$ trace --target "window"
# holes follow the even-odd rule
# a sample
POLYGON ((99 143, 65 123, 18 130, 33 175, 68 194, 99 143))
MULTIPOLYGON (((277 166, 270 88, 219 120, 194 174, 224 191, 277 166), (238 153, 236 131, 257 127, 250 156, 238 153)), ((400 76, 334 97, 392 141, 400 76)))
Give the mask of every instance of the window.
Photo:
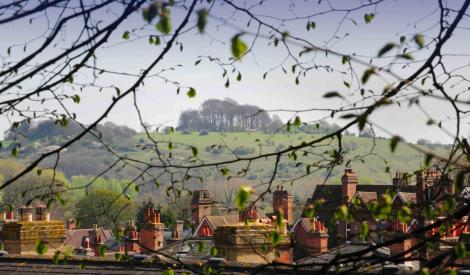
POLYGON ((347 223, 346 221, 345 226, 345 238, 347 243, 351 242, 350 241, 350 235, 351 227, 350 223, 347 223))

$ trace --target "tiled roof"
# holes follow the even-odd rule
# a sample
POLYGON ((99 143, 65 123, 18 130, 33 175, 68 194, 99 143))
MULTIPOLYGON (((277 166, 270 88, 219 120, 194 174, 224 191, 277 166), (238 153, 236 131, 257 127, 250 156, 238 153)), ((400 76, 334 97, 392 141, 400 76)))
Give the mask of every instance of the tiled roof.
MULTIPOLYGON (((314 230, 314 223, 315 219, 313 218, 300 218, 300 220, 305 228, 306 228, 308 232, 313 231, 318 231, 318 228, 315 228, 314 230)), ((323 229, 326 231, 326 228, 323 229)))
POLYGON ((230 224, 235 224, 239 222, 239 216, 237 215, 229 215, 225 216, 205 216, 205 217, 208 221, 213 229, 215 230, 218 226, 230 224))
POLYGON ((408 204, 416 203, 416 193, 406 192, 398 192, 398 195, 403 199, 405 203, 410 203, 408 204))
MULTIPOLYGON (((72 246, 73 248, 81 246, 82 239, 84 236, 88 236, 89 232, 90 231, 94 229, 74 229, 72 230, 67 230, 66 233, 66 237, 64 241, 64 245, 72 246)), ((114 240, 114 236, 112 230, 102 228, 101 226, 98 230, 102 237, 102 239, 105 244, 109 241, 114 240)))
MULTIPOLYGON (((319 217, 321 221, 328 225, 332 220, 334 213, 339 206, 344 203, 342 192, 342 185, 317 185, 311 198, 307 200, 307 205, 313 203, 317 200, 323 199, 324 203, 319 206, 315 214, 319 217)), ((385 185, 379 184, 365 185, 357 184, 356 191, 364 195, 367 199, 371 199, 374 195, 369 195, 369 193, 376 193, 375 197, 378 198, 388 190, 386 189, 391 189, 395 187, 392 185, 385 185)), ((416 185, 406 185, 400 187, 400 192, 407 193, 416 193, 416 185)))
POLYGON ((378 196, 377 192, 369 192, 363 191, 359 191, 355 194, 362 200, 363 203, 368 203, 372 201, 376 200, 378 199, 377 195, 378 196))

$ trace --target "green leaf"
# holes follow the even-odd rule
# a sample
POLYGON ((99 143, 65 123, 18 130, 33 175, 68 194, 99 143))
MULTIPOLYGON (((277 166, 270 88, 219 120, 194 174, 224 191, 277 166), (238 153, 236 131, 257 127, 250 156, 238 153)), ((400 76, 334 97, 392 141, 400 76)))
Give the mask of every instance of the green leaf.
POLYGON ((301 125, 301 120, 299 116, 296 116, 294 120, 294 124, 296 127, 300 127, 301 125))
POLYGON ((422 34, 417 34, 414 36, 414 40, 416 44, 417 44, 419 48, 423 48, 425 46, 425 42, 424 37, 422 34))
POLYGON ((18 146, 19 145, 15 145, 12 149, 11 154, 14 158, 18 158, 20 154, 20 152, 18 146))
POLYGON ((456 188, 456 192, 459 193, 463 190, 465 183, 465 177, 468 172, 469 171, 463 170, 458 173, 455 180, 456 188))
POLYGON ((455 252, 458 258, 461 259, 466 258, 468 254, 466 248, 465 244, 462 242, 460 242, 454 247, 455 251, 455 252))
POLYGON ((104 257, 105 255, 106 248, 105 245, 100 245, 98 248, 98 252, 100 257, 104 257))
POLYGON ((336 97, 343 98, 342 94, 341 96, 337 91, 331 91, 326 93, 322 96, 325 98, 331 98, 336 97))
POLYGON ((385 44, 383 48, 380 49, 378 53, 378 57, 381 57, 382 56, 391 50, 398 45, 394 44, 396 43, 389 43, 385 44))
POLYGON ((237 81, 241 81, 242 77, 241 73, 239 72, 236 79, 237 81))
POLYGON ((152 3, 148 8, 144 8, 143 11, 143 16, 145 20, 149 23, 156 17, 158 13, 159 7, 157 4, 158 3, 152 3))
POLYGON ((390 142, 390 148, 392 153, 394 152, 398 144, 401 139, 399 136, 393 136, 390 142))
POLYGON ((236 200, 236 205, 239 210, 241 210, 245 209, 246 205, 247 202, 253 190, 250 186, 241 186, 238 191, 237 193, 236 200))
POLYGON ((371 75, 375 74, 375 68, 370 68, 366 70, 363 74, 361 80, 362 84, 366 84, 370 78, 371 75))
POLYGON ((192 146, 191 148, 193 156, 196 157, 197 157, 198 153, 198 149, 196 147, 192 146))
POLYGON ((124 40, 128 40, 129 38, 130 32, 126 30, 123 34, 122 37, 124 40))
POLYGON ((233 57, 237 60, 240 60, 244 55, 248 49, 247 45, 240 39, 240 36, 243 34, 236 34, 231 40, 231 49, 233 57))
POLYGON ((35 251, 40 255, 44 255, 47 251, 48 249, 44 240, 37 239, 35 243, 35 251))
POLYGON ((197 12, 198 19, 197 22, 197 26, 200 33, 204 33, 205 28, 207 24, 208 12, 205 8, 198 11, 197 12))
POLYGON ((362 222, 361 224, 360 231, 360 235, 363 239, 367 238, 369 231, 368 223, 366 222, 362 222))
POLYGON ((277 231, 273 231, 271 234, 271 240, 273 245, 275 246, 279 244, 281 242, 282 238, 281 234, 277 231))
POLYGON ((195 89, 191 87, 188 91, 187 94, 188 97, 191 98, 195 97, 196 95, 196 91, 195 89))
POLYGON ((404 44, 406 41, 406 37, 405 36, 401 36, 400 39, 400 44, 404 44))
POLYGON ((341 206, 337 208, 334 215, 335 219, 335 220, 342 221, 351 221, 352 219, 351 213, 349 211, 348 207, 345 205, 341 205, 341 206))
POLYGON ((349 63, 350 58, 348 57, 350 56, 343 56, 342 59, 342 64, 344 65, 348 63, 349 63))
POLYGON ((79 95, 76 94, 71 97, 74 103, 75 103, 79 104, 81 99, 79 95))
POLYGON ((204 243, 202 242, 198 242, 198 252, 201 253, 203 252, 204 248, 204 243))
POLYGON ((54 264, 58 264, 59 262, 59 258, 61 253, 60 251, 56 251, 54 254, 53 258, 53 262, 54 264))
POLYGON ((215 246, 210 249, 210 254, 212 257, 216 257, 218 253, 218 251, 216 247, 215 246))
POLYGON ((366 13, 364 16, 365 23, 368 24, 374 19, 375 15, 374 13, 366 13))
POLYGON ((399 55, 399 57, 407 60, 412 60, 414 59, 412 55, 408 53, 404 53, 404 54, 399 55))
POLYGON ((161 32, 165 34, 169 34, 171 30, 170 11, 168 8, 163 8, 161 13, 159 22, 156 25, 156 29, 161 32))
POLYGON ((66 83, 71 83, 71 85, 74 81, 73 75, 68 75, 65 80, 66 83))
POLYGON ((411 210, 408 206, 404 205, 397 213, 397 217, 400 222, 404 223, 408 223, 411 219, 413 214, 411 210))

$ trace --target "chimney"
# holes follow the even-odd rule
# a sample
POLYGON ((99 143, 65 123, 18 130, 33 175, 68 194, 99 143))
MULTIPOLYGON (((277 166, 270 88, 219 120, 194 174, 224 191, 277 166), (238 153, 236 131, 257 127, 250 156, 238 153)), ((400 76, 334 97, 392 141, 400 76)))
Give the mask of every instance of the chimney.
POLYGON ((392 181, 393 183, 394 188, 397 190, 401 188, 403 184, 402 174, 398 172, 396 172, 395 176, 392 181))
POLYGON ((247 222, 245 221, 252 222, 258 219, 258 210, 256 206, 251 203, 250 204, 250 205, 243 210, 239 212, 239 222, 247 222))
POLYGON ((173 238, 176 239, 182 239, 184 227, 184 222, 180 220, 177 220, 173 231, 173 238))
POLYGON ((33 211, 32 207, 28 206, 20 206, 18 209, 18 221, 23 222, 31 222, 33 221, 33 217, 32 213, 33 211))
POLYGON ((92 249, 93 247, 94 255, 96 256, 100 256, 99 253, 99 247, 105 243, 102 241, 102 237, 97 225, 95 223, 93 226, 93 229, 89 231, 89 236, 92 249))
POLYGON ((213 200, 212 200, 208 191, 209 190, 195 190, 192 197, 191 204, 191 217, 193 224, 198 225, 204 216, 208 216, 211 215, 212 211, 213 200))
POLYGON ((287 224, 291 225, 293 221, 293 213, 292 194, 286 190, 284 190, 282 185, 277 187, 277 188, 278 189, 273 192, 273 211, 275 215, 280 216, 276 213, 282 213, 282 216, 287 220, 287 224))
POLYGON ((139 237, 139 233, 138 233, 133 221, 129 221, 127 230, 128 232, 128 240, 125 241, 125 251, 128 252, 140 252, 139 237))
POLYGON ((76 225, 73 219, 67 219, 65 225, 65 229, 68 230, 72 230, 76 229, 76 225))
POLYGON ((356 192, 357 182, 358 184, 358 178, 356 174, 352 169, 348 168, 349 169, 345 169, 345 171, 341 179, 342 183, 342 194, 344 199, 348 202, 352 199, 356 192))
POLYGON ((153 252, 163 247, 164 243, 164 231, 165 225, 160 222, 160 212, 153 208, 149 208, 144 212, 148 218, 142 227, 139 233, 139 240, 143 247, 139 250, 141 252, 153 252), (144 248, 150 249, 148 251, 144 248))
POLYGON ((7 209, 6 212, 6 220, 13 220, 14 218, 14 213, 12 209, 7 209))
POLYGON ((293 229, 294 234, 294 238, 296 242, 296 249, 303 257, 308 256, 314 256, 328 251, 328 240, 329 236, 326 228, 323 223, 315 218, 303 218, 299 221, 301 221, 296 228, 293 229), (304 228, 307 228, 307 232, 304 231, 304 228), (302 222, 305 225, 301 225, 302 222))
MULTIPOLYGON (((398 258, 401 259, 405 259, 411 257, 411 252, 406 253, 402 254, 403 253, 411 248, 413 244, 413 239, 412 241, 411 237, 400 242, 390 245, 390 256, 393 257, 400 255, 398 258)), ((408 232, 408 225, 399 221, 397 221, 393 224, 392 228, 395 232, 396 236, 402 236, 408 232)))
POLYGON ((90 249, 90 240, 88 236, 83 236, 82 239, 82 244, 81 242, 82 247, 86 249, 90 249))
POLYGON ((35 211, 35 219, 38 221, 50 221, 50 214, 49 210, 45 205, 41 204, 41 205, 36 206, 35 211))

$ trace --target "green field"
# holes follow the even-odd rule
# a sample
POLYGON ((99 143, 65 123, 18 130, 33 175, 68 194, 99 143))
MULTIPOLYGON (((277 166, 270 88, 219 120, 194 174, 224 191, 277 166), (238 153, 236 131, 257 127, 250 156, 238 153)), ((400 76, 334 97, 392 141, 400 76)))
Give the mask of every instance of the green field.
MULTIPOLYGON (((160 143, 159 148, 165 152, 169 151, 167 147, 170 142, 175 149, 171 149, 174 157, 187 158, 191 156, 190 145, 198 148, 198 157, 205 162, 213 162, 230 159, 235 156, 229 151, 241 148, 243 155, 237 154, 241 157, 254 156, 262 152, 272 152, 289 146, 311 141, 322 136, 303 133, 279 134, 274 135, 257 132, 220 133, 212 132, 202 136, 198 133, 185 134, 175 132, 170 134, 152 133, 152 138, 160 143), (226 146, 230 149, 223 149, 216 154, 207 149, 214 145, 226 146)), ((345 161, 352 160, 350 166, 358 173, 360 184, 391 184, 391 175, 398 171, 403 172, 412 172, 421 168, 424 162, 424 154, 413 149, 407 144, 399 144, 393 154, 390 149, 390 140, 365 138, 361 137, 345 136, 342 143, 345 151, 345 161), (390 169, 390 173, 386 173, 386 166, 390 169)), ((283 167, 279 172, 278 180, 288 180, 304 173, 307 165, 316 161, 320 158, 311 154, 303 158, 299 152, 299 158, 295 161, 286 157, 282 159, 281 163, 283 167), (297 167, 298 162, 304 163, 297 167)), ((238 180, 255 185, 268 179, 272 172, 274 159, 264 159, 253 162, 246 176, 238 180)), ((323 169, 299 180, 291 187, 300 198, 312 192, 315 184, 321 183, 325 177, 327 170, 323 169)), ((325 151, 332 150, 338 144, 334 142, 327 142, 309 151, 326 156, 325 151)), ((129 152, 130 156, 142 159, 149 160, 156 155, 153 151, 144 152, 129 152)), ((332 178, 327 183, 339 183, 344 165, 340 165, 335 169, 332 178)), ((424 145, 419 147, 424 150, 443 156, 447 154, 443 146, 435 149, 424 145)), ((223 178, 215 172, 203 174, 208 181, 220 182, 223 178)), ((136 143, 144 144, 149 142, 145 134, 138 134, 135 138, 136 143)), ((245 166, 246 162, 229 166, 228 167, 234 174, 245 166)))

